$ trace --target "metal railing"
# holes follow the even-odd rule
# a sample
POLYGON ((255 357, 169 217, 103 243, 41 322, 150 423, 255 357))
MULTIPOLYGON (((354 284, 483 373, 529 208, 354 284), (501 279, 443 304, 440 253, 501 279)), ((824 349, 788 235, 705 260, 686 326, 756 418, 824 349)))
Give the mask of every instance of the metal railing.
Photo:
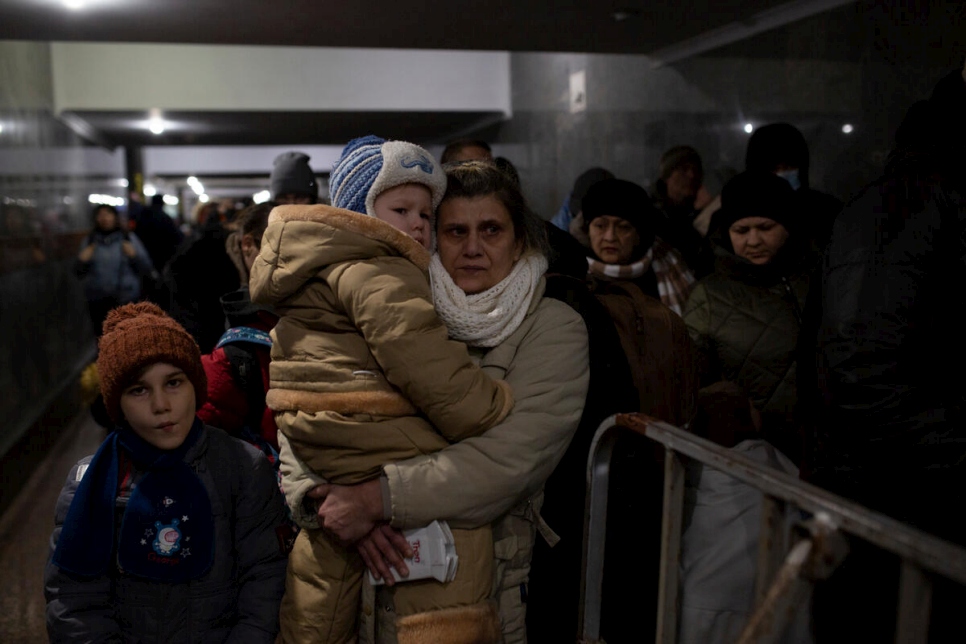
POLYGON ((610 465, 616 439, 628 430, 665 445, 664 493, 656 643, 673 644, 677 640, 680 556, 684 505, 685 471, 682 457, 693 459, 758 489, 764 494, 755 596, 757 604, 738 642, 747 643, 779 641, 791 606, 807 604, 799 600, 811 592, 811 583, 828 576, 847 554, 845 535, 858 537, 901 558, 896 638, 898 644, 927 642, 932 595, 931 573, 966 585, 966 550, 774 469, 683 430, 639 414, 611 416, 601 424, 593 440, 588 461, 581 600, 578 626, 582 644, 600 643, 600 622, 610 465), (787 542, 786 510, 794 507, 814 516, 804 524, 805 537, 791 548, 787 542))

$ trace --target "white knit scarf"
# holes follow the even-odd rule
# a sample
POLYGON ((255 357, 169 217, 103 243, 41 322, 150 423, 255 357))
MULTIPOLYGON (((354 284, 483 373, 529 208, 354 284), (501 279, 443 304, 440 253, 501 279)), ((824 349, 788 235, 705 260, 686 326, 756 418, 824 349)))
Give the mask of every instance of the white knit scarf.
POLYGON ((448 328, 450 337, 474 347, 494 347, 506 340, 521 324, 528 311, 540 280, 548 268, 548 262, 542 254, 531 253, 518 260, 508 276, 496 285, 481 293, 468 295, 458 287, 443 266, 437 253, 432 256, 429 269, 435 308, 440 318, 448 328))

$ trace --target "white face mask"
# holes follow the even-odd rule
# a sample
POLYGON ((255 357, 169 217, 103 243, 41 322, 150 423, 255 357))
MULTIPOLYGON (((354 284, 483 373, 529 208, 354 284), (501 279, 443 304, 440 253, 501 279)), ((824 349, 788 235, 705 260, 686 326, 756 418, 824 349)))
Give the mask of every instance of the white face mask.
POLYGON ((777 172, 775 174, 788 182, 794 190, 798 191, 801 187, 801 183, 798 169, 785 171, 777 172))

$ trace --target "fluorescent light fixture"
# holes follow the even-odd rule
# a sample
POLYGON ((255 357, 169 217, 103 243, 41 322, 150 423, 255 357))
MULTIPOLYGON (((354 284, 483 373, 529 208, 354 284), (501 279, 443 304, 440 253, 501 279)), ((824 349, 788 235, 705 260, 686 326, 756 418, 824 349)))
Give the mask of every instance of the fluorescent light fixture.
POLYGON ((750 16, 748 18, 732 22, 669 46, 647 53, 655 68, 699 55, 706 52, 797 21, 848 4, 853 4, 855 0, 793 0, 750 16))
POLYGON ((111 195, 97 194, 90 194, 88 198, 90 204, 109 205, 117 207, 121 207, 124 206, 125 202, 124 198, 120 197, 115 197, 111 195))
POLYGON ((158 135, 164 132, 166 125, 161 112, 160 108, 150 108, 148 115, 148 128, 153 134, 158 135))
POLYGON ((842 126, 842 132, 845 134, 850 134, 854 131, 854 127, 850 124, 847 123, 842 126))
POLYGON ((129 183, 127 179, 123 178, 118 180, 118 185, 121 187, 125 187, 125 188, 129 186, 129 183))
POLYGON ((253 199, 254 203, 259 204, 264 203, 270 200, 271 194, 269 190, 263 190, 253 195, 253 199))
POLYGON ((192 176, 187 177, 187 181, 188 185, 200 184, 199 180, 196 176, 192 175, 192 176))
POLYGON ((67 8, 73 10, 79 10, 84 8, 84 4, 83 0, 63 0, 63 5, 67 8))
POLYGON ((746 123, 743 128, 744 132, 750 134, 752 133, 754 129, 754 125, 751 123, 746 123))
POLYGON ((152 184, 148 183, 143 186, 143 192, 146 197, 154 197, 157 193, 157 188, 152 184))
POLYGON ((203 185, 199 181, 198 183, 192 184, 190 186, 194 193, 199 196, 205 193, 203 185))
POLYGON ((165 204, 170 205, 179 205, 179 200, 177 196, 171 195, 164 195, 163 200, 165 204))
POLYGON ((201 193, 198 198, 199 202, 203 203, 207 203, 209 202, 209 198, 207 194, 203 193, 201 193))

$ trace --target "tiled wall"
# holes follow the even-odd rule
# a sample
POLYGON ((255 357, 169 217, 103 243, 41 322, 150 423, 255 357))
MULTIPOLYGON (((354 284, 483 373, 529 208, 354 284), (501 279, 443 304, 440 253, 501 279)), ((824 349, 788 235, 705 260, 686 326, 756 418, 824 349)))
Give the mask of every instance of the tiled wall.
POLYGON ((83 235, 90 230, 90 193, 118 192, 118 179, 124 176, 120 155, 84 146, 82 141, 54 117, 48 44, 0 40, 0 260, 0 392, 0 419, 0 454, 4 453, 36 419, 66 379, 71 378, 94 344, 83 293, 73 271, 73 261, 83 235))
POLYGON ((961 27, 966 9, 921 2, 915 14, 892 14, 872 2, 862 2, 693 58, 657 68, 644 56, 517 53, 511 57, 514 113, 511 120, 475 134, 490 141, 518 167, 530 203, 543 217, 551 217, 567 196, 577 175, 591 166, 600 165, 651 189, 661 152, 676 144, 696 146, 705 161, 707 187, 715 193, 729 174, 743 169, 747 137, 743 125, 787 121, 801 129, 810 145, 812 186, 846 199, 878 175, 892 144, 894 132, 910 103, 927 97, 933 85, 945 73, 960 66, 966 51, 966 32, 961 27), (570 113, 569 74, 581 71, 586 75, 586 112, 570 113), (842 133, 845 123, 853 126, 851 134, 842 133))

